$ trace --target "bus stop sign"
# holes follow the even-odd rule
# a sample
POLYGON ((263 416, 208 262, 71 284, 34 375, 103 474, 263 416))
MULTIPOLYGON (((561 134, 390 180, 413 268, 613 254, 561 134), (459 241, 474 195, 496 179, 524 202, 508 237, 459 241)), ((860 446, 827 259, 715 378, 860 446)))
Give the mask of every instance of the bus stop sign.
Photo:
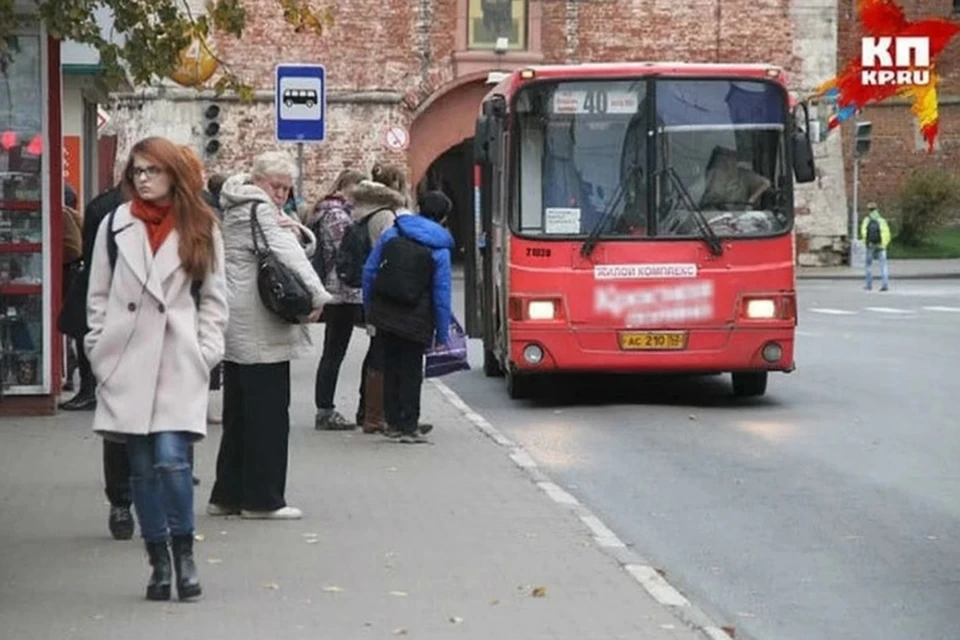
POLYGON ((281 64, 276 66, 275 79, 275 122, 276 138, 278 142, 318 143, 324 141, 325 133, 326 89, 324 65, 296 64, 281 64))

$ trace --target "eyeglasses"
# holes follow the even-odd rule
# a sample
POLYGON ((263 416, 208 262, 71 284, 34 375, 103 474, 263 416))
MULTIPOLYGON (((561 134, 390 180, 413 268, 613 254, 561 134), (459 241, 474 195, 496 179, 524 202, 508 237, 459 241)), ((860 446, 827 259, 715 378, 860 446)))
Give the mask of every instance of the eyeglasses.
POLYGON ((142 175, 151 180, 160 175, 165 171, 161 168, 153 165, 145 167, 135 167, 131 168, 130 173, 132 179, 136 180, 142 175))

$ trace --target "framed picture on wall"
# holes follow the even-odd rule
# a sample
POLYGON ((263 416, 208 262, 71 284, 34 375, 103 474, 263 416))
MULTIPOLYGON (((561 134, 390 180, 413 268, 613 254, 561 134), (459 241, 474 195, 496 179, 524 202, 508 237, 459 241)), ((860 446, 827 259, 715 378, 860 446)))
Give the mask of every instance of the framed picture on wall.
POLYGON ((524 50, 527 46, 527 0, 469 0, 468 9, 468 48, 473 49, 494 49, 499 38, 504 37, 508 39, 508 50, 524 50))

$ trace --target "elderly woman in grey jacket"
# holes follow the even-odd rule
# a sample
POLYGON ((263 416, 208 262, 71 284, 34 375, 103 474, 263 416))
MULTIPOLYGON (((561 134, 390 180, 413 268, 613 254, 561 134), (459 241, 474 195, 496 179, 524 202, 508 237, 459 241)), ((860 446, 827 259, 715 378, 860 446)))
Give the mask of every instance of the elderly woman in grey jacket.
POLYGON ((226 181, 219 197, 223 213, 223 231, 230 320, 227 327, 224 363, 223 431, 217 463, 217 476, 207 509, 209 515, 239 514, 245 518, 274 519, 299 519, 302 511, 286 504, 285 491, 288 457, 290 382, 290 360, 309 355, 313 349, 308 323, 315 321, 330 298, 309 261, 317 242, 310 231, 284 214, 282 208, 297 171, 293 161, 283 152, 268 152, 255 159, 252 175, 235 175, 226 181), (251 216, 254 210, 271 251, 300 278, 313 296, 313 313, 298 324, 289 324, 268 310, 260 301, 257 284, 258 266, 251 233, 251 216))

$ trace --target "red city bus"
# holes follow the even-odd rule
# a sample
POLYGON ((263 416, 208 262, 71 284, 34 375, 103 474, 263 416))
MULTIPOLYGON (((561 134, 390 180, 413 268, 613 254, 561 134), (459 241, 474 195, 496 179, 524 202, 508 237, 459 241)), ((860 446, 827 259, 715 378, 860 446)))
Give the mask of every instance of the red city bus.
POLYGON ((768 65, 735 64, 627 63, 543 66, 514 71, 486 96, 477 123, 475 143, 475 286, 468 287, 468 330, 473 337, 483 337, 485 374, 505 376, 510 398, 529 396, 535 380, 553 373, 731 373, 735 395, 754 396, 765 394, 769 371, 793 371, 796 316, 793 183, 815 180, 807 107, 790 99, 783 71, 768 65))

